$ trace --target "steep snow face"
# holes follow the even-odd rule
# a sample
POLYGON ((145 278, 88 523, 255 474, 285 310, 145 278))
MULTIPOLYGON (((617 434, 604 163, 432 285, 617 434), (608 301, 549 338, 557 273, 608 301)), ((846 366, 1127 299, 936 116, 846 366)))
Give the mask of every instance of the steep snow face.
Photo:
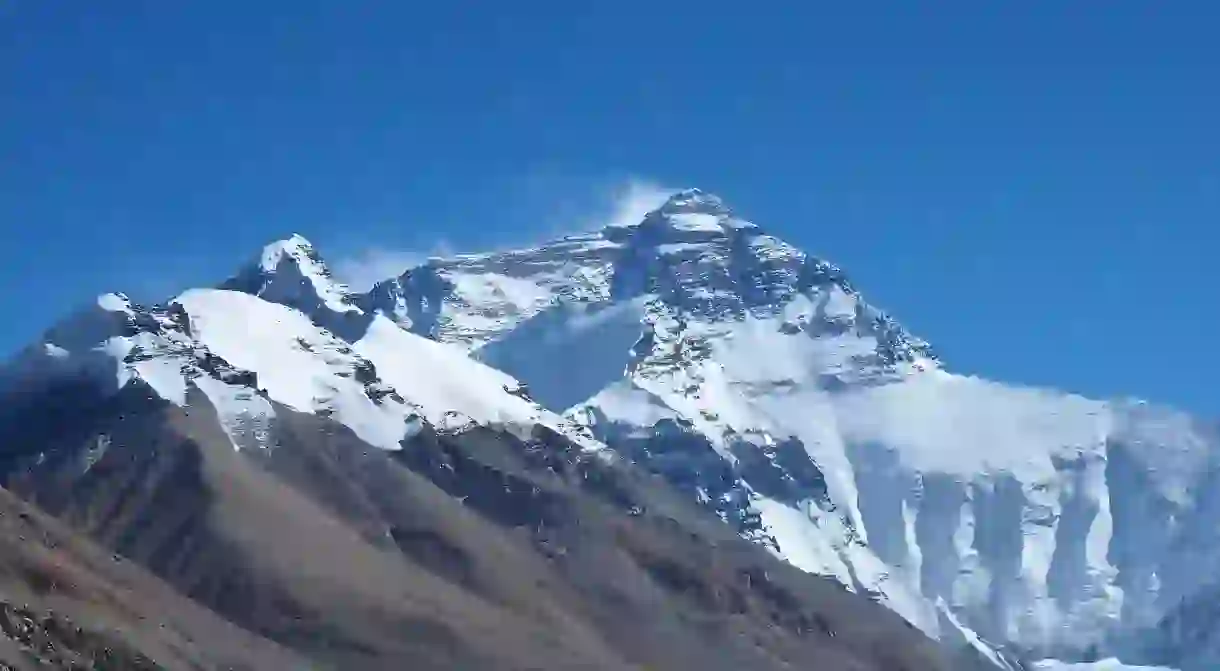
POLYGON ((381 380, 373 363, 355 353, 348 344, 316 326, 304 315, 296 310, 243 293, 221 290, 191 290, 178 297, 174 303, 182 306, 189 317, 193 336, 202 344, 226 360, 257 375, 259 387, 271 399, 299 411, 326 414, 352 429, 360 438, 372 445, 386 449, 396 449, 404 436, 407 418, 417 410, 381 380))
POLYGON ((750 537, 802 569, 829 575, 887 604, 930 633, 989 647, 988 640, 1035 654, 1077 659, 1155 621, 1203 581, 1220 557, 1211 498, 1204 494, 1220 448, 1214 436, 1180 413, 1141 404, 1100 402, 1047 390, 1014 387, 946 372, 928 345, 864 300, 838 268, 795 249, 734 215, 716 196, 688 189, 641 221, 527 250, 432 261, 376 288, 359 303, 417 332, 475 350, 477 357, 524 381, 544 405, 564 409, 617 451, 665 477, 750 537))

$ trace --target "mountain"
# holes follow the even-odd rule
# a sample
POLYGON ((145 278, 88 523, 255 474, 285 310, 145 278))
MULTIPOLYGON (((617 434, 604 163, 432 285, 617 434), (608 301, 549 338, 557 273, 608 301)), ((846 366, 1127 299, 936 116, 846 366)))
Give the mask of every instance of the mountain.
MULTIPOLYGON (((584 426, 613 452, 663 478, 749 539, 801 569, 829 577, 888 606, 930 635, 945 638, 981 636, 980 649, 1082 662, 1113 653, 1135 662, 1162 657, 1164 623, 1214 580, 1220 560, 1220 505, 1211 482, 1220 471, 1220 431, 1185 414, 1139 401, 1101 401, 958 374, 926 343, 865 299, 837 266, 804 253, 734 214, 719 198, 696 189, 679 192, 636 225, 614 226, 527 249, 431 260, 348 300, 368 314, 383 316, 404 329, 455 346, 521 381, 537 401, 584 426)), ((1182 668, 1213 668, 1215 656, 1182 668)))
POLYGON ((1097 668, 1166 664, 1188 671, 1220 664, 1209 630, 1217 590, 1220 429, 1177 411, 1136 401, 1100 401, 954 373, 933 347, 863 297, 844 271, 777 238, 702 190, 679 192, 643 219, 525 249, 433 259, 356 294, 335 279, 314 247, 299 235, 271 244, 216 288, 192 289, 162 305, 141 306, 118 294, 105 294, 0 367, 0 484, 141 567, 268 649, 302 656, 321 668, 787 668, 814 660, 831 669, 968 669, 1097 668))
MULTIPOLYGON (((95 639, 127 648, 131 668, 372 669, 787 669, 816 661, 820 668, 866 671, 983 668, 973 647, 947 652, 901 618, 832 579, 800 571, 740 536, 704 506, 596 439, 589 427, 545 408, 513 377, 470 358, 462 347, 418 335, 335 281, 308 241, 296 236, 273 244, 218 288, 193 289, 161 305, 139 305, 120 294, 107 294, 75 313, 0 368, 0 505, 13 493, 56 519, 32 512, 90 559, 89 570, 127 590, 104 602, 72 606, 73 590, 39 572, 14 573, 10 592, 0 593, 0 630, 8 598, 18 621, 26 612, 13 596, 32 590, 77 621, 127 628, 123 637, 95 639)), ((27 548, 27 535, 0 527, 0 545, 27 548)), ((53 619, 32 640, 52 640, 67 626, 53 619)))

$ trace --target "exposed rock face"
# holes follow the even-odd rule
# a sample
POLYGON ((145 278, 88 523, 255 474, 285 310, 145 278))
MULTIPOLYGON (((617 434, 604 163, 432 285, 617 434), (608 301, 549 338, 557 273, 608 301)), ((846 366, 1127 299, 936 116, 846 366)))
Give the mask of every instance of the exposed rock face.
POLYGON ((0 601, 0 636, 8 641, 4 646, 19 658, 10 663, 0 662, 0 669, 11 671, 26 667, 22 662, 37 668, 66 669, 95 669, 99 671, 121 670, 142 671, 156 671, 164 668, 116 637, 88 631, 68 619, 49 611, 39 612, 28 607, 0 601))

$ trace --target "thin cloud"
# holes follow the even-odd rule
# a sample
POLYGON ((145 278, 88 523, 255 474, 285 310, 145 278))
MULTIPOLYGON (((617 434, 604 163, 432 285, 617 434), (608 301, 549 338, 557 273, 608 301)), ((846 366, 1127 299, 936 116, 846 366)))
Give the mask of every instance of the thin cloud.
POLYGON ((531 198, 538 202, 537 209, 541 212, 535 219, 544 225, 539 230, 546 240, 599 230, 608 225, 631 225, 641 222, 646 214, 659 207, 678 189, 664 186, 655 180, 637 177, 622 179, 593 181, 574 186, 563 179, 535 178, 531 185, 535 192, 531 198))
POLYGON ((370 289, 376 283, 401 274, 407 270, 423 263, 429 258, 435 256, 446 256, 452 253, 448 244, 443 241, 439 241, 426 250, 411 249, 368 248, 353 255, 337 259, 330 268, 337 278, 354 290, 363 291, 370 289))
MULTIPOLYGON (((579 178, 542 175, 533 175, 515 191, 515 208, 516 231, 507 237, 460 242, 460 251, 471 252, 531 246, 568 235, 595 231, 612 224, 627 225, 639 223, 647 213, 659 207, 678 189, 665 187, 656 181, 637 177, 608 181, 587 181, 581 184, 579 178)), ((335 260, 331 267, 336 277, 358 291, 368 290, 377 282, 396 276, 432 257, 453 255, 455 247, 447 240, 439 240, 434 243, 402 247, 371 247, 335 260)), ((471 220, 485 217, 484 213, 457 213, 465 216, 453 218, 471 220)), ((493 222, 501 230, 514 228, 512 222, 493 222)), ((471 231, 472 236, 482 236, 484 231, 471 231)))
POLYGON ((606 223, 624 225, 639 223, 649 213, 659 207, 679 189, 665 187, 655 182, 638 179, 631 179, 613 194, 613 207, 606 223))

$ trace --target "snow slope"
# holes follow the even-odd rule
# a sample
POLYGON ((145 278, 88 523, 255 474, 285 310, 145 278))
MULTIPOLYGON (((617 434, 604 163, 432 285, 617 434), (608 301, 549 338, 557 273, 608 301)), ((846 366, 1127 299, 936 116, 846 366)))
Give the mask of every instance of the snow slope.
POLYGON ((801 568, 834 576, 853 589, 873 595, 934 636, 979 632, 984 639, 1032 654, 1078 659, 1155 624, 1172 606, 1210 580, 1220 555, 1214 498, 1201 496, 1217 466, 1220 439, 1188 416, 1144 403, 1096 401, 1061 392, 1008 385, 948 372, 928 345, 862 298, 839 268, 800 251, 736 216, 716 196, 688 189, 634 226, 617 226, 532 249, 436 260, 382 283, 355 302, 417 333, 468 348, 476 357, 527 383, 540 403, 566 412, 619 452, 671 479, 749 537, 801 568))

